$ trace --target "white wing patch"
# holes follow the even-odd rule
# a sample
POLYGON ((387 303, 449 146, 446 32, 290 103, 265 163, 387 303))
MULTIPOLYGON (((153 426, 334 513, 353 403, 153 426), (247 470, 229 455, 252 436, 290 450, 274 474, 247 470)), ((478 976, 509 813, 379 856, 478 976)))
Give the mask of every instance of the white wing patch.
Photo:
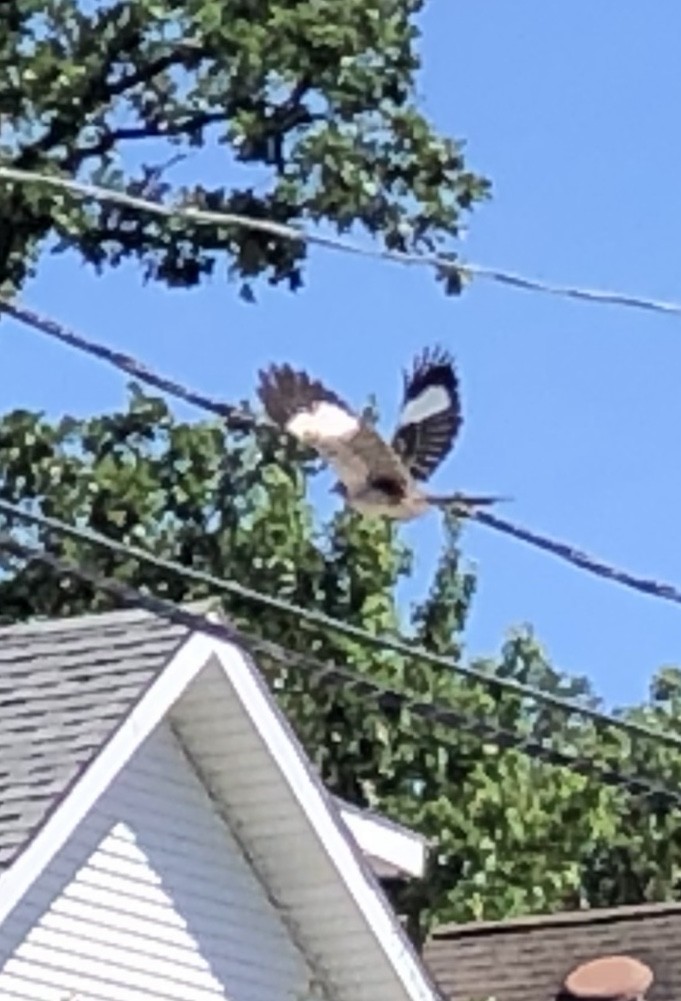
POLYGON ((399 418, 398 427, 403 427, 410 424, 417 424, 451 408, 451 398, 447 389, 438 385, 428 387, 414 399, 407 402, 402 411, 399 418))
POLYGON ((286 423, 286 430, 300 440, 306 442, 317 441, 321 442, 345 438, 356 433, 360 426, 360 421, 354 415, 331 403, 325 402, 319 402, 311 410, 298 412, 286 423))

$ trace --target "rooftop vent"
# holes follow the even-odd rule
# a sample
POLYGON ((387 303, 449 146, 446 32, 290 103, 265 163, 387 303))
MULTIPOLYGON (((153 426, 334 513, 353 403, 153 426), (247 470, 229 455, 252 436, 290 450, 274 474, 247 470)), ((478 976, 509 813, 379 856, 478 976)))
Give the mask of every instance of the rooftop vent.
POLYGON ((646 993, 653 981, 653 974, 650 968, 640 961, 625 955, 613 955, 601 957, 587 962, 573 969, 565 979, 560 997, 587 1001, 643 1001, 646 993))

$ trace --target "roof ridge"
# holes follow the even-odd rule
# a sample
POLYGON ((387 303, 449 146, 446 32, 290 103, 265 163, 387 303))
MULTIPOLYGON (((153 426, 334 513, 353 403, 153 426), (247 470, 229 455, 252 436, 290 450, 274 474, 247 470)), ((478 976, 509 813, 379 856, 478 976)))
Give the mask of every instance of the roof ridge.
POLYGON ((447 924, 434 929, 430 936, 430 943, 466 937, 484 937, 496 934, 505 934, 521 933, 531 928, 544 928, 561 927, 567 925, 584 925, 614 923, 677 914, 681 917, 681 901, 660 901, 629 905, 624 905, 606 908, 586 908, 575 910, 543 914, 527 915, 503 919, 447 924))
MULTIPOLYGON (((166 619, 162 619, 145 609, 127 607, 105 611, 92 611, 76 615, 48 616, 37 616, 24 620, 0 626, 0 638, 28 635, 39 633, 72 632, 83 629, 107 627, 119 624, 135 624, 154 620, 168 628, 188 628, 169 623, 166 619)), ((198 615, 206 615, 221 614, 221 608, 219 599, 211 597, 180 603, 179 607, 198 615)))

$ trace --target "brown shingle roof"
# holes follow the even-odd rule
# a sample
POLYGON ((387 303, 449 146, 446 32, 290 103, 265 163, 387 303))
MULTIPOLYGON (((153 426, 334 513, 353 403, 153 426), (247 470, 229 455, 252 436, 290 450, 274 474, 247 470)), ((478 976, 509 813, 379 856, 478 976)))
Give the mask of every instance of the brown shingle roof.
POLYGON ((579 963, 608 954, 627 954, 646 963, 654 973, 654 984, 646 994, 646 1001, 681 1001, 681 906, 680 902, 608 909, 597 909, 493 922, 450 925, 437 929, 425 947, 424 958, 440 987, 451 1001, 471 1001, 493 997, 498 1001, 555 1001, 566 975, 579 963))

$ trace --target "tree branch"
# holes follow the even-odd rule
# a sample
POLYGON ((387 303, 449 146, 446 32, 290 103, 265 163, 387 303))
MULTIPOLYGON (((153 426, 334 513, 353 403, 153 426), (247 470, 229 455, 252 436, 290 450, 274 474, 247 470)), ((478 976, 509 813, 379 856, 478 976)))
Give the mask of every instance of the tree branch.
MULTIPOLYGON (((143 65, 112 83, 107 83, 107 78, 117 58, 128 49, 134 47, 140 31, 131 18, 110 42, 77 105, 70 114, 57 115, 43 136, 23 149, 13 163, 19 169, 33 169, 42 156, 62 144, 76 139, 88 115, 100 104, 108 104, 111 100, 138 85, 149 81, 172 66, 188 62, 190 57, 201 58, 201 45, 190 40, 182 42, 169 52, 143 65)), ((16 243, 23 229, 35 229, 36 239, 43 237, 50 226, 39 226, 28 208, 24 194, 18 190, 12 193, 7 207, 9 223, 0 234, 0 276, 4 276, 11 252, 19 249, 16 243)), ((81 161, 72 155, 65 157, 60 166, 67 170, 73 170, 81 161)), ((110 21, 116 12, 112 7, 98 23, 100 27, 105 19, 110 21)))
POLYGON ((106 154, 119 142, 153 138, 160 138, 178 136, 193 132, 210 125, 227 121, 230 116, 230 111, 226 109, 218 112, 201 112, 183 121, 164 125, 156 124, 108 130, 94 145, 74 150, 65 163, 65 167, 72 171, 89 158, 106 154))
POLYGON ((202 46, 198 43, 187 40, 182 42, 172 51, 140 67, 135 71, 109 85, 106 89, 106 95, 107 99, 120 95, 141 83, 146 83, 156 76, 175 65, 192 58, 199 60, 204 56, 202 46))
POLYGON ((21 169, 30 166, 40 154, 44 154, 68 139, 73 139, 82 126, 85 117, 95 109, 98 104, 107 104, 114 98, 142 83, 147 83, 156 76, 173 66, 187 61, 189 54, 196 58, 199 54, 199 47, 190 43, 184 43, 180 46, 107 85, 106 77, 116 58, 125 48, 132 36, 128 34, 126 42, 122 35, 110 46, 100 66, 97 76, 91 80, 80 100, 77 110, 77 116, 64 116, 55 118, 45 135, 25 149, 19 156, 15 165, 21 169))
MULTIPOLYGON (((46 133, 39 139, 25 148, 20 155, 17 162, 17 166, 27 166, 35 162, 36 158, 55 147, 74 134, 85 116, 89 114, 99 102, 106 99, 106 78, 117 58, 139 40, 139 29, 131 17, 122 26, 103 51, 96 71, 92 74, 79 99, 77 107, 71 108, 68 114, 56 115, 46 133)), ((91 27, 100 32, 103 28, 120 10, 120 6, 104 13, 91 27)), ((72 56, 77 59, 79 54, 77 48, 72 56)), ((81 49, 83 39, 81 34, 81 49)))

